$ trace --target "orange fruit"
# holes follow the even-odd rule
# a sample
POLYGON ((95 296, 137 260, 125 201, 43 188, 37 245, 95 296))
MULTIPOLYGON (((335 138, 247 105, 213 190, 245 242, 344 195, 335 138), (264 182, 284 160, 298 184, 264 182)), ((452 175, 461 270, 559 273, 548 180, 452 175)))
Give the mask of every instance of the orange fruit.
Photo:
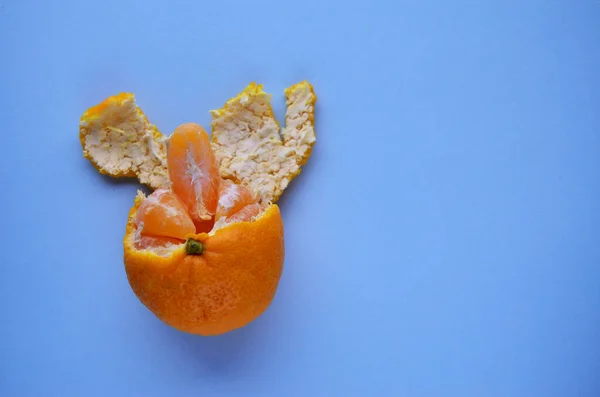
POLYGON ((248 188, 220 178, 206 132, 197 124, 186 124, 177 128, 169 140, 167 154, 172 190, 159 189, 146 198, 139 193, 131 210, 124 240, 124 262, 130 285, 142 303, 164 322, 183 331, 205 335, 214 335, 244 326, 266 310, 274 296, 282 270, 284 254, 282 219, 278 207, 273 204, 265 209, 256 203, 254 195, 248 188))
POLYGON ((211 219, 217 207, 219 182, 220 178, 217 163, 211 149, 210 141, 207 133, 200 125, 193 123, 179 125, 169 139, 167 157, 169 176, 172 183, 172 189, 187 207, 190 215, 193 219, 198 221, 211 219))
POLYGON ((140 195, 131 209, 124 239, 124 261, 128 280, 135 294, 145 306, 166 324, 185 332, 203 335, 214 335, 224 333, 244 326, 255 319, 266 310, 274 297, 283 268, 284 252, 283 224, 278 206, 273 204, 252 221, 232 223, 210 233, 201 233, 191 236, 187 241, 165 247, 139 248, 136 217, 138 209, 145 201, 140 195))
POLYGON ((212 143, 203 127, 193 123, 180 125, 167 140, 136 105, 132 93, 111 97, 84 113, 80 121, 80 138, 84 154, 100 172, 116 177, 137 176, 141 182, 157 190, 148 197, 138 194, 130 211, 123 240, 125 269, 130 286, 142 303, 162 321, 182 331, 202 335, 216 335, 244 326, 255 319, 268 308, 275 294, 282 271, 285 252, 283 222, 276 201, 309 157, 315 141, 314 118, 316 95, 308 81, 287 88, 285 127, 281 130, 270 105, 270 97, 259 85, 251 84, 222 108, 212 112, 212 143))
POLYGON ((187 235, 195 233, 196 228, 184 205, 174 193, 166 189, 162 188, 153 192, 141 205, 136 214, 136 222, 142 235, 151 236, 160 236, 185 239, 187 235))
POLYGON ((219 189, 219 198, 215 216, 215 220, 218 220, 222 217, 227 217, 236 213, 246 206, 255 202, 253 195, 249 189, 243 186, 235 184, 234 182, 227 180, 222 180, 219 189))

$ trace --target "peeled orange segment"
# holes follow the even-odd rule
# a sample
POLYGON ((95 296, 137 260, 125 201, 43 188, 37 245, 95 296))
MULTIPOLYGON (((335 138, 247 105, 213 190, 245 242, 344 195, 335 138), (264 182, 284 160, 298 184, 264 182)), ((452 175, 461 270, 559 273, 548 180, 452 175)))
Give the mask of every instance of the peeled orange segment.
POLYGON ((166 151, 163 137, 155 125, 151 124, 143 112, 136 104, 134 95, 129 93, 122 93, 117 95, 109 97, 99 104, 88 109, 82 116, 80 120, 79 135, 84 155, 101 173, 116 177, 137 177, 140 182, 154 189, 170 186, 167 170, 166 151))
POLYGON ((137 176, 141 182, 157 190, 147 198, 139 192, 130 211, 123 241, 125 269, 130 286, 140 301, 162 321, 182 331, 203 335, 216 335, 244 326, 258 317, 268 308, 275 294, 283 267, 285 253, 282 218, 276 201, 309 157, 315 140, 314 123, 315 94, 309 82, 302 82, 287 89, 286 127, 282 130, 273 114, 269 95, 262 90, 262 86, 253 83, 221 109, 212 112, 212 143, 200 125, 190 123, 179 126, 167 141, 137 106, 132 94, 119 94, 86 111, 80 121, 80 138, 84 154, 100 172, 114 176, 137 176))
POLYGON ((226 219, 227 223, 250 221, 261 212, 261 208, 259 204, 251 204, 244 207, 239 211, 235 213, 226 219))
POLYGON ((209 220, 215 213, 218 201, 219 173, 215 158, 212 152, 208 135, 200 125, 193 123, 189 123, 178 126, 169 139, 167 156, 169 173, 173 190, 186 206, 191 217, 195 220, 209 220))
POLYGON ((228 180, 222 180, 219 189, 219 198, 215 218, 217 221, 222 217, 227 217, 237 212, 247 205, 255 202, 255 199, 249 189, 245 187, 228 180))
POLYGON ((286 89, 287 108, 286 113, 286 126, 281 132, 270 103, 271 96, 264 91, 262 85, 250 84, 237 96, 231 99, 220 109, 212 111, 212 147, 220 167, 221 176, 226 179, 230 179, 249 188, 261 203, 276 202, 292 179, 300 173, 302 165, 306 163, 316 139, 314 125, 314 108, 316 97, 313 87, 305 81, 286 89))
POLYGON ((224 227, 230 224, 234 223, 245 222, 249 222, 253 221, 260 215, 264 212, 263 208, 260 204, 254 203, 246 206, 232 215, 227 217, 221 217, 215 224, 211 232, 211 234, 224 227))
POLYGON ((158 237, 157 236, 185 239, 187 235, 195 233, 196 228, 184 205, 174 193, 166 189, 158 189, 145 199, 140 205, 136 215, 136 221, 141 235, 158 237))

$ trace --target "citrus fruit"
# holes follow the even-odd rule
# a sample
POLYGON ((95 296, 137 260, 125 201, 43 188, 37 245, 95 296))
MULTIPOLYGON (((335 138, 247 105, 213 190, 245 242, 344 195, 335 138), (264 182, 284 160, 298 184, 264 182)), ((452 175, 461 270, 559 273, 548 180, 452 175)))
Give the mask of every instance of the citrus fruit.
POLYGON ((206 131, 196 124, 185 124, 178 127, 168 140, 168 163, 172 189, 158 189, 146 198, 143 194, 139 194, 131 211, 124 241, 124 262, 130 285, 142 303, 164 322, 180 330, 205 335, 219 334, 242 326, 253 320, 268 307, 274 295, 282 269, 284 253, 282 220, 277 206, 273 204, 264 210, 248 189, 226 180, 221 181, 206 131))
POLYGON ((123 242, 125 271, 132 290, 142 303, 162 321, 181 331, 203 335, 216 335, 244 326, 255 319, 267 309, 275 295, 283 267, 284 255, 284 229, 279 207, 275 203, 291 180, 297 175, 311 152, 314 141, 314 105, 317 100, 311 85, 305 81, 287 89, 286 126, 280 131, 270 105, 270 97, 260 85, 250 84, 241 94, 227 102, 224 108, 213 112, 212 141, 201 126, 193 123, 181 124, 167 140, 148 121, 135 102, 132 94, 119 94, 86 111, 80 121, 80 138, 85 156, 103 173, 118 177, 137 176, 141 182, 156 190, 148 196, 139 192, 129 213, 123 242))
POLYGON ((284 254, 283 224, 278 206, 273 204, 253 221, 232 223, 214 232, 191 235, 188 243, 172 244, 166 247, 153 246, 143 249, 139 247, 135 218, 138 209, 145 199, 139 195, 130 213, 124 240, 124 258, 127 277, 134 292, 143 304, 160 319, 171 326, 185 332, 203 335, 216 335, 244 326, 256 318, 267 309, 275 294, 283 266, 284 254), (200 254, 192 254, 194 249, 200 250, 200 254))

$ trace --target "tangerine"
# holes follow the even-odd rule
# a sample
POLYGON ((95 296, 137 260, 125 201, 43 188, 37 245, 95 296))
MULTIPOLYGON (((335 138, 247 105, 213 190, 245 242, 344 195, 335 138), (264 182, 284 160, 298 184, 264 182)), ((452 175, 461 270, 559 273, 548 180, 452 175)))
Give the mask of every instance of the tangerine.
POLYGON ((202 335, 217 335, 245 326, 266 310, 274 297, 283 268, 284 254, 284 235, 282 219, 278 206, 274 203, 252 221, 232 223, 210 233, 201 233, 190 236, 186 243, 175 244, 159 247, 139 248, 136 218, 137 209, 145 200, 138 195, 130 212, 124 239, 124 261, 129 284, 140 301, 163 322, 181 331, 202 335))
POLYGON ((307 159, 314 143, 314 106, 316 99, 311 85, 304 81, 286 90, 287 105, 286 126, 281 132, 271 110, 268 95, 254 83, 219 110, 213 112, 213 140, 212 145, 205 130, 196 123, 180 124, 167 141, 136 105, 132 94, 124 94, 109 98, 83 115, 80 121, 80 138, 85 156, 102 172, 116 177, 135 176, 143 183, 157 190, 147 197, 139 192, 130 211, 123 241, 125 269, 130 286, 142 303, 162 321, 182 331, 204 335, 220 334, 246 325, 267 309, 274 297, 283 268, 284 252, 283 222, 276 201, 307 159))
POLYGON ((278 207, 273 204, 264 211, 248 188, 227 180, 219 180, 218 170, 212 167, 214 157, 205 132, 199 125, 187 124, 177 128, 169 140, 168 159, 172 190, 159 189, 147 197, 139 193, 131 210, 124 240, 126 270, 131 287, 142 303, 164 322, 180 330, 203 335, 219 334, 242 326, 253 320, 268 307, 274 295, 283 266, 283 225, 278 207), (219 185, 219 191, 214 190, 215 183, 219 185), (192 219, 194 213, 202 219, 192 219))

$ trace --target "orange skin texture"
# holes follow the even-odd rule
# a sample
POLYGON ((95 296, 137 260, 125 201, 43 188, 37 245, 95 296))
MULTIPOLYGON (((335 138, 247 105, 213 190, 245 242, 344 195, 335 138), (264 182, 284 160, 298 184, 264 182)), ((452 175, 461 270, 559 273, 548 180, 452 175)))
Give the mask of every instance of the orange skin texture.
POLYGON ((201 255, 186 255, 184 244, 168 257, 161 257, 149 251, 137 251, 133 244, 136 228, 135 215, 142 199, 137 198, 130 212, 124 240, 124 261, 128 280, 134 292, 141 302, 160 319, 172 327, 188 333, 203 335, 217 335, 242 327, 255 319, 266 310, 274 297, 283 268, 284 254, 284 243, 283 224, 278 205, 272 204, 257 220, 231 224, 217 231, 212 237, 205 233, 196 234, 191 237, 203 243, 205 248, 201 255))
POLYGON ((111 102, 121 102, 133 96, 133 94, 129 93, 122 92, 114 96, 109 97, 100 103, 96 105, 89 108, 86 112, 90 117, 95 117, 100 115, 110 106, 111 102))

